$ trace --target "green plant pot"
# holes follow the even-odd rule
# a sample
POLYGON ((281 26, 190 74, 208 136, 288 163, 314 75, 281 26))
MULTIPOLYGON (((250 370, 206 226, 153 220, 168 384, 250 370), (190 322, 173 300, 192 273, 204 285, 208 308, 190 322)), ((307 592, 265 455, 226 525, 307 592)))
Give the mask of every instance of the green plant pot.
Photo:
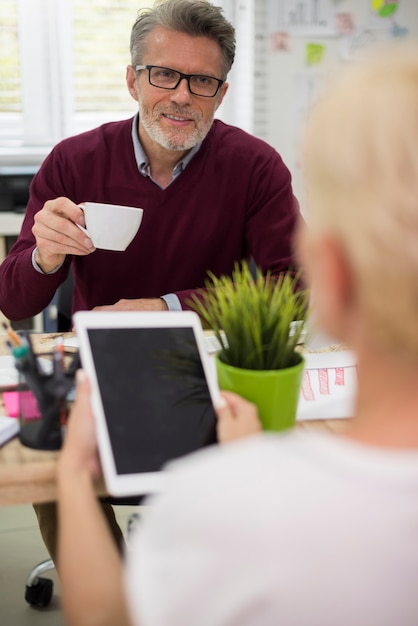
POLYGON ((250 370, 239 368, 225 364, 216 356, 216 363, 219 386, 222 390, 232 391, 257 405, 263 430, 279 431, 291 428, 295 424, 297 408, 305 362, 301 355, 301 361, 295 366, 280 370, 250 370))

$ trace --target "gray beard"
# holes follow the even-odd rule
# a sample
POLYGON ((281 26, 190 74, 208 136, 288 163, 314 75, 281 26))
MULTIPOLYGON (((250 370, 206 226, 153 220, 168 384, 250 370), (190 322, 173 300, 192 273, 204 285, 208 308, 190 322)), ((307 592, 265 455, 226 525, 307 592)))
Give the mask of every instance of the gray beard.
MULTIPOLYGON (((193 131, 184 136, 184 133, 180 128, 177 133, 175 128, 170 132, 163 129, 158 122, 148 113, 146 108, 143 107, 142 103, 139 103, 139 112, 140 120, 143 126, 150 138, 164 148, 171 151, 182 151, 189 150, 204 140, 210 129, 213 121, 213 117, 205 122, 203 122, 198 118, 193 117, 198 124, 193 131)), ((174 116, 177 112, 171 112, 174 116)))

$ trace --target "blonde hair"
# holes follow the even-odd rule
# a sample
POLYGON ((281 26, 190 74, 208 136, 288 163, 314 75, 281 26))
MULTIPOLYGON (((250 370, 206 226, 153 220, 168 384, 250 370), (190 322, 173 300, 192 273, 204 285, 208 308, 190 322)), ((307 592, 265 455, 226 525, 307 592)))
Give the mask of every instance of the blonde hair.
POLYGON ((359 296, 363 304, 369 328, 375 339, 384 347, 418 358, 418 43, 402 44, 398 43, 375 51, 373 55, 350 67, 328 88, 312 110, 304 142, 304 163, 307 186, 308 222, 312 233, 331 233, 340 239, 353 269, 359 296))

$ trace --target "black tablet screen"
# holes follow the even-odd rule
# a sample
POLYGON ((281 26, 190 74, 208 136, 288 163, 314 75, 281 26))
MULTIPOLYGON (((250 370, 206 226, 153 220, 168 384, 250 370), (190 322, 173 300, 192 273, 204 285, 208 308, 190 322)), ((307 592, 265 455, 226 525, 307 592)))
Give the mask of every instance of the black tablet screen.
POLYGON ((216 418, 192 328, 174 328, 129 328, 89 329, 88 334, 116 467, 118 475, 160 470, 163 463, 216 441, 216 418))

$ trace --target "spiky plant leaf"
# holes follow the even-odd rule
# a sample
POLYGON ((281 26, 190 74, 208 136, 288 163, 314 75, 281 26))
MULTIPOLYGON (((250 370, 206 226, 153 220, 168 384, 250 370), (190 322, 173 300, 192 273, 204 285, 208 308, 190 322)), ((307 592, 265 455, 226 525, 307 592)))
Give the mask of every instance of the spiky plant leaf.
POLYGON ((308 295, 306 291, 297 291, 296 286, 296 279, 288 274, 272 277, 270 271, 265 277, 259 267, 255 269, 254 276, 247 261, 235 265, 231 276, 224 275, 217 277, 210 272, 206 283, 207 291, 201 292, 200 297, 194 296, 189 304, 199 315, 206 326, 213 330, 222 348, 219 357, 224 363, 237 367, 256 370, 268 370, 283 369, 298 364, 300 357, 295 349, 303 329, 302 323, 291 333, 291 325, 294 320, 302 321, 306 320, 308 305, 308 295), (225 334, 226 342, 221 332, 225 334))

